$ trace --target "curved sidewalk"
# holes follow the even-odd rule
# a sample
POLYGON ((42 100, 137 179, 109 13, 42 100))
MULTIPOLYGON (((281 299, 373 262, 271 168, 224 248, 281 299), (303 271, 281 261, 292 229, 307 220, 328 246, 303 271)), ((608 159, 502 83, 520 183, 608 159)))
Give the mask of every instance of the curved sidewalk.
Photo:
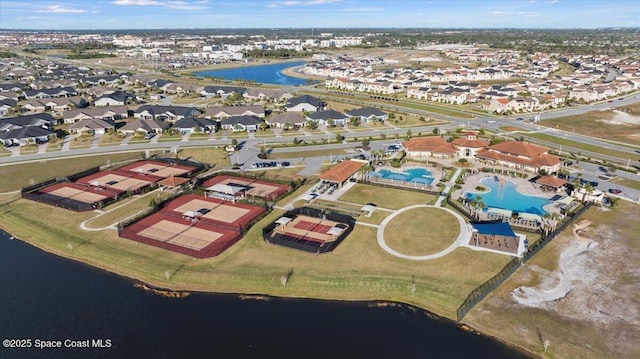
POLYGON ((468 243, 471 237, 471 232, 469 226, 465 221, 464 218, 457 213, 447 208, 430 205, 413 205, 398 210, 385 218, 380 225, 377 234, 377 241, 381 248, 390 254, 400 258, 419 261, 424 260, 430 260, 440 258, 450 253, 460 246, 468 243), (388 223, 396 216, 404 212, 416 208, 434 208, 446 211, 448 212, 458 219, 460 229, 460 233, 454 242, 447 248, 437 253, 429 255, 419 256, 406 255, 396 251, 388 246, 384 240, 384 231, 388 223))

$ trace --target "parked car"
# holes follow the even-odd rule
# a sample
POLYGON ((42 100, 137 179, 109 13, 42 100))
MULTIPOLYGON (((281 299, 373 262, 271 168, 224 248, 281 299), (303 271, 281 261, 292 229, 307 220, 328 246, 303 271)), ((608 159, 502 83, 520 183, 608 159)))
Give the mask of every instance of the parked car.
POLYGON ((521 117, 518 118, 516 118, 516 121, 522 121, 525 119, 521 117))
POLYGON ((493 124, 497 123, 497 121, 493 120, 487 120, 486 123, 493 124))
POLYGON ((608 189, 608 191, 609 193, 618 195, 619 194, 622 192, 620 189, 615 189, 612 188, 608 189))
POLYGON ((286 167, 290 166, 290 162, 286 161, 282 162, 281 165, 282 167, 286 167))

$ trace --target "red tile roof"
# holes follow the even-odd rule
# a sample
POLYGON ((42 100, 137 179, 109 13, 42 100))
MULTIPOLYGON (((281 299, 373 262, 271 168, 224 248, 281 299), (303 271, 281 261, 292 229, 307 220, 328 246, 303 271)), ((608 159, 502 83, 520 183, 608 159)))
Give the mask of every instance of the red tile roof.
POLYGON ((366 165, 367 165, 367 161, 353 160, 346 160, 333 167, 320 176, 320 179, 340 183, 344 182, 352 176, 359 170, 366 165))
POLYGON ((456 138, 452 143, 460 147, 473 148, 483 148, 488 146, 489 142, 479 139, 478 139, 456 138))
POLYGON ((534 182, 544 185, 545 185, 556 188, 558 188, 566 184, 568 182, 567 181, 556 177, 550 176, 543 176, 538 179, 534 182))
POLYGON ((544 147, 537 145, 531 144, 524 142, 515 141, 511 140, 500 143, 493 146, 489 147, 489 149, 508 154, 517 155, 531 158, 535 156, 539 155, 548 151, 548 149, 544 147))
POLYGON ((422 137, 420 138, 414 138, 403 143, 404 147, 409 151, 414 152, 420 152, 443 153, 458 153, 458 148, 454 145, 446 141, 440 137, 422 137))

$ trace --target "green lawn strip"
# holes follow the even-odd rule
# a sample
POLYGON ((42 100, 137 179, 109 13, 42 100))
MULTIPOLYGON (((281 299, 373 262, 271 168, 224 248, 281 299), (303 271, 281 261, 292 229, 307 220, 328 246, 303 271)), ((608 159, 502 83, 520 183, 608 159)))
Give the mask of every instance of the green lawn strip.
POLYGON ((347 153, 342 149, 323 149, 319 150, 315 150, 295 152, 273 152, 269 154, 269 159, 285 159, 307 157, 331 156, 335 159, 338 155, 344 155, 347 153))
POLYGON ((182 140, 182 136, 180 135, 168 135, 164 134, 166 135, 162 135, 158 138, 158 142, 169 142, 180 141, 182 140))
POLYGON ((160 201, 169 196, 169 193, 157 190, 140 197, 131 199, 125 202, 119 203, 118 201, 113 208, 104 214, 97 216, 89 221, 85 225, 89 228, 101 228, 120 222, 128 217, 147 209, 148 209, 151 200, 160 201))
POLYGON ((392 212, 387 211, 379 209, 377 209, 370 215, 372 216, 367 217, 366 215, 362 215, 356 219, 358 222, 362 222, 366 223, 379 225, 384 219, 385 218, 391 214, 392 212))
POLYGON ((456 239, 459 233, 459 229, 458 220, 448 212, 435 208, 416 208, 399 214, 390 221, 385 230, 385 242, 393 249, 401 253, 409 255, 429 255, 442 251, 451 245, 456 239), (415 220, 418 218, 428 219, 430 220, 415 220))
POLYGON ((87 148, 91 146, 93 140, 93 136, 87 135, 81 135, 81 136, 73 138, 69 141, 71 141, 69 147, 70 149, 87 148))
POLYGON ((20 151, 20 154, 32 154, 37 153, 39 149, 37 145, 27 145, 25 146, 21 146, 19 147, 20 151))
POLYGON ((123 139, 124 139, 124 135, 107 133, 100 138, 99 143, 100 146, 108 146, 119 145, 121 144, 123 139))
POLYGON ((474 117, 473 115, 470 115, 460 110, 456 110, 435 105, 431 104, 425 104, 417 103, 406 101, 402 101, 397 105, 401 106, 421 110, 441 114, 464 119, 470 119, 474 117))
POLYGON ((211 165, 214 165, 214 168, 226 168, 230 166, 230 162, 226 151, 220 148, 206 147, 181 147, 178 151, 179 158, 184 159, 188 159, 211 165))
POLYGON ((610 182, 621 186, 630 188, 638 190, 640 190, 640 181, 619 177, 617 178, 610 181, 610 182))
POLYGON ((349 202, 362 204, 373 203, 382 208, 397 209, 416 204, 433 204, 436 197, 430 194, 391 188, 386 188, 364 184, 357 184, 338 199, 338 200, 349 202))
POLYGON ((0 178, 9 179, 0 181, 0 192, 5 192, 18 190, 23 187, 57 177, 69 175, 94 167, 131 159, 142 159, 143 152, 131 152, 126 153, 55 159, 38 161, 34 163, 11 164, 0 166, 0 178), (46 167, 46 171, 41 170, 46 167))
POLYGON ((570 150, 568 147, 575 149, 578 151, 586 151, 599 154, 616 157, 622 160, 626 160, 632 157, 633 154, 617 150, 604 148, 600 146, 586 144, 575 141, 560 138, 550 135, 539 133, 527 133, 524 137, 530 137, 564 146, 563 152, 567 152, 570 150))

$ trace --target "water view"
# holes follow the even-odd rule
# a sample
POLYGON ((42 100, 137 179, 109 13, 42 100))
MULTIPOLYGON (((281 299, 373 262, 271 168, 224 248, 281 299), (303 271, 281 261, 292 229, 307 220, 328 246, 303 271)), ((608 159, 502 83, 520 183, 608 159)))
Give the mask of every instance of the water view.
POLYGON ((302 66, 305 62, 300 61, 298 62, 292 62, 273 64, 253 66, 196 72, 195 75, 201 77, 209 76, 231 80, 239 79, 253 81, 260 83, 270 84, 287 85, 293 86, 306 84, 308 80, 306 79, 288 76, 283 74, 282 70, 293 67, 302 66))
POLYGON ((501 182, 499 178, 495 177, 481 179, 481 184, 489 189, 489 193, 466 192, 466 198, 471 199, 480 196, 487 207, 499 208, 509 210, 515 212, 525 212, 539 215, 543 215, 547 213, 542 207, 552 202, 548 199, 541 197, 525 195, 517 191, 515 183, 507 180, 501 182))
POLYGON ((111 348, 41 349, 24 349, 0 348, 1 358, 146 358, 348 358, 466 358, 470 357, 523 358, 522 354, 496 341, 461 330, 451 323, 430 318, 422 311, 407 306, 387 307, 373 307, 365 303, 354 303, 291 299, 243 300, 234 295, 193 294, 185 298, 168 298, 154 295, 134 287, 131 280, 46 253, 19 240, 10 240, 6 233, 0 231, 0 332, 4 338, 59 340, 110 339, 111 348))

